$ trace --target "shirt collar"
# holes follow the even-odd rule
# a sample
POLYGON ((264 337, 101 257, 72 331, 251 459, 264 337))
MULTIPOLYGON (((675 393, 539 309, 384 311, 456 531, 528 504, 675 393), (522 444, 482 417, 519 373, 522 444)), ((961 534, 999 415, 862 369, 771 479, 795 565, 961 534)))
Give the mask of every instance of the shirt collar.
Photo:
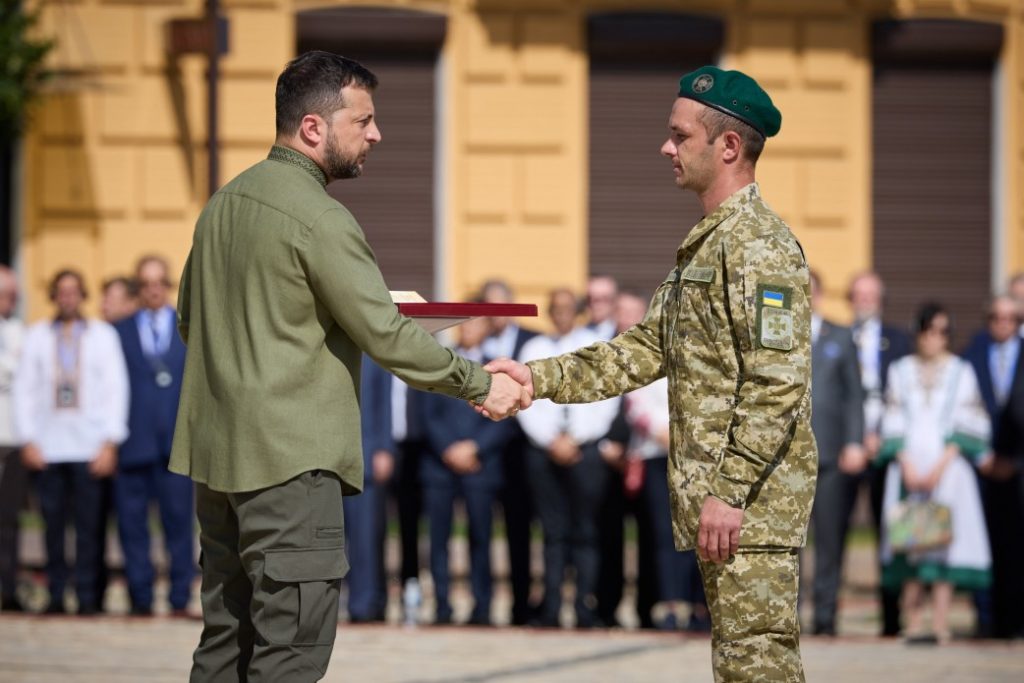
POLYGON ((279 145, 274 145, 268 155, 268 159, 296 166, 310 174, 324 188, 327 183, 327 176, 319 166, 311 159, 307 156, 293 149, 279 145))
POLYGON ((713 211, 702 219, 689 233, 683 243, 679 248, 679 253, 711 231, 739 209, 742 205, 760 199, 759 185, 755 182, 743 187, 728 197, 713 211))

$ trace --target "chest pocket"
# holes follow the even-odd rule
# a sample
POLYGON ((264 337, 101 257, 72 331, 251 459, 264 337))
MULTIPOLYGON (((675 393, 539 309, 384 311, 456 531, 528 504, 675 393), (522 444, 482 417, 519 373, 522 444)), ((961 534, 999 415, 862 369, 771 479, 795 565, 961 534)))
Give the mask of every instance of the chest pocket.
POLYGON ((684 337, 695 337, 694 341, 705 340, 713 343, 717 338, 719 330, 718 321, 713 309, 711 293, 718 275, 715 268, 691 265, 683 269, 680 286, 680 303, 678 323, 680 327, 680 331, 684 337))

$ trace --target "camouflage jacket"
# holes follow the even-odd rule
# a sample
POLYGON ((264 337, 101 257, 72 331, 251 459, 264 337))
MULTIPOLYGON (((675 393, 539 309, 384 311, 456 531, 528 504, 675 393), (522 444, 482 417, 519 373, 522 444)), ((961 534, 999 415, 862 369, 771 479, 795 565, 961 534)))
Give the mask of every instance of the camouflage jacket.
POLYGON ((617 337, 558 357, 530 362, 537 397, 564 403, 596 401, 625 393, 667 375, 671 423, 670 484, 676 545, 681 549, 695 547, 700 510, 708 493, 745 510, 740 540, 741 546, 803 546, 816 483, 817 451, 810 425, 811 340, 808 271, 803 251, 785 223, 762 201, 757 184, 751 184, 732 195, 694 228, 677 251, 677 265, 656 292, 644 321, 617 337))

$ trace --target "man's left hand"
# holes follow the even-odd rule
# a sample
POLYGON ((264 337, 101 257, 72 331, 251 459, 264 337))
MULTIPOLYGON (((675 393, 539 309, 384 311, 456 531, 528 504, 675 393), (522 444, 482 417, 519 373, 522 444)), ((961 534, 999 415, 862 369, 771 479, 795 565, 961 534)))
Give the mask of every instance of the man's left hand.
POLYGON ((744 514, 744 509, 734 508, 716 497, 708 495, 705 499, 701 512, 699 523, 697 551, 702 559, 718 563, 724 563, 738 551, 740 532, 744 514))

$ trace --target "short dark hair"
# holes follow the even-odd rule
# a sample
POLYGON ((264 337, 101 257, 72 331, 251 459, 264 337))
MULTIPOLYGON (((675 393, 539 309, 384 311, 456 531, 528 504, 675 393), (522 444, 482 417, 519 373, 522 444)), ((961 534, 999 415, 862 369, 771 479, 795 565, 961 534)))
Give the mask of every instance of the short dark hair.
POLYGON ((83 275, 79 271, 72 269, 62 269, 54 275, 50 282, 49 289, 49 296, 52 301, 56 299, 57 289, 59 282, 66 278, 71 278, 76 281, 83 299, 88 298, 88 293, 83 275))
POLYGON ((941 303, 934 301, 924 302, 918 309, 913 324, 913 330, 915 334, 921 334, 927 331, 932 325, 935 319, 941 315, 946 316, 949 326, 949 337, 952 338, 953 326, 952 318, 949 312, 941 303))
POLYGON ((711 107, 705 107, 698 116, 698 120, 704 125, 708 139, 708 144, 712 143, 722 134, 728 131, 732 131, 740 135, 742 146, 742 155, 749 163, 756 163, 763 150, 765 142, 765 137, 750 125, 733 116, 726 114, 711 107))
POLYGON ((141 272, 145 266, 154 263, 162 267, 164 274, 163 284, 171 288, 174 284, 170 278, 170 266, 168 260, 162 256, 155 254, 146 254, 139 258, 136 264, 134 277, 136 289, 138 289, 138 284, 141 279, 141 272))
POLYGON ((290 61, 277 80, 275 100, 276 114, 276 130, 279 135, 292 135, 298 129, 304 116, 311 113, 327 118, 335 111, 345 106, 340 90, 352 84, 372 92, 379 82, 374 74, 355 60, 324 51, 309 51, 290 61))
POLYGON ((123 276, 116 276, 105 280, 102 284, 101 290, 104 294, 110 289, 115 286, 120 286, 124 287, 127 294, 134 299, 138 294, 138 285, 134 278, 123 276))

